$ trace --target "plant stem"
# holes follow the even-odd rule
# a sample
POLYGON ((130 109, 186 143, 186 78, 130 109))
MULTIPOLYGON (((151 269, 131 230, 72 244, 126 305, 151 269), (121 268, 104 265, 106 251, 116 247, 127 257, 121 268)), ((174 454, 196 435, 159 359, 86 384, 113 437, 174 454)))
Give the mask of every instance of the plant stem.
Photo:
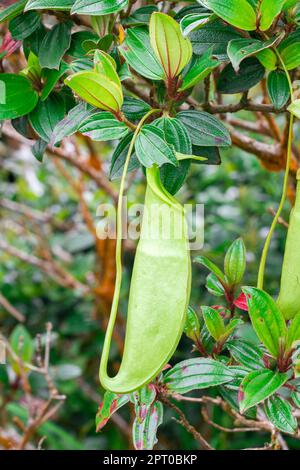
MULTIPOLYGON (((264 277, 266 261, 272 237, 278 221, 280 217, 286 199, 288 187, 288 182, 290 166, 291 162, 292 150, 293 124, 293 115, 290 114, 288 139, 287 148, 286 163, 284 179, 281 199, 278 208, 271 225, 270 229, 266 238, 263 250, 261 257, 259 269, 258 274, 257 286, 259 289, 263 289, 264 283, 264 277)), ((292 83, 289 74, 281 57, 279 53, 275 47, 274 49, 282 67, 286 75, 288 82, 291 96, 291 100, 293 103, 293 92, 292 83)))

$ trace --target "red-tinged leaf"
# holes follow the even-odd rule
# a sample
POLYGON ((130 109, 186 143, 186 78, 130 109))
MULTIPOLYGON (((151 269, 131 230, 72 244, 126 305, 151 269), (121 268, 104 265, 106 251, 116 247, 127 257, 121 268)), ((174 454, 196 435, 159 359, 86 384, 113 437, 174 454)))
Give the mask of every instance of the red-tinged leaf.
POLYGON ((242 310, 247 311, 248 311, 248 307, 246 295, 243 292, 235 299, 234 304, 235 306, 242 310))
POLYGON ((132 432, 133 434, 133 440, 134 446, 136 450, 152 450, 155 445, 157 441, 156 433, 159 426, 162 422, 163 418, 163 406, 161 402, 155 401, 148 410, 147 414, 142 422, 141 422, 136 418, 133 424, 132 432))
POLYGON ((10 55, 18 49, 21 45, 21 41, 16 40, 12 38, 11 34, 9 31, 4 35, 0 49, 0 58, 4 56, 8 57, 10 55))
POLYGON ((111 415, 124 405, 129 402, 130 397, 126 393, 125 395, 117 394, 107 391, 105 393, 103 401, 99 407, 96 417, 96 431, 99 432, 106 424, 109 419, 110 419, 111 415))
POLYGON ((202 389, 212 386, 215 386, 232 381, 234 379, 234 375, 228 367, 224 364, 215 360, 207 358, 196 358, 183 361, 174 366, 172 369, 165 374, 164 381, 167 387, 171 392, 183 394, 193 390, 202 389))
POLYGON ((272 395, 280 388, 281 388, 288 379, 288 374, 284 373, 281 373, 266 369, 262 369, 260 370, 254 371, 248 374, 243 381, 241 387, 241 393, 244 393, 241 396, 240 406, 240 410, 242 413, 248 409, 262 402, 272 395))
POLYGON ((148 384, 132 394, 133 396, 133 400, 135 407, 136 418, 141 424, 147 416, 149 410, 155 400, 156 396, 156 390, 154 384, 148 384))

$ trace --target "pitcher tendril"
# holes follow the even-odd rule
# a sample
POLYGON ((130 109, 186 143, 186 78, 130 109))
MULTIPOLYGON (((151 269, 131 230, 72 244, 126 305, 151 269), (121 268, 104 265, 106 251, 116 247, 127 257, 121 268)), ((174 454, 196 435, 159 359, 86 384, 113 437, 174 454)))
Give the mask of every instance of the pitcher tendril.
MULTIPOLYGON (((270 229, 266 238, 260 262, 258 274, 257 287, 263 290, 264 282, 264 278, 266 261, 272 237, 283 208, 287 196, 289 173, 291 161, 292 153, 293 122, 294 120, 292 113, 290 115, 288 137, 286 157, 286 163, 285 170, 282 193, 281 199, 276 213, 273 219, 270 229)), ((291 102, 293 102, 293 92, 292 83, 287 69, 277 49, 274 48, 276 54, 286 75, 289 86, 291 97, 291 102)))

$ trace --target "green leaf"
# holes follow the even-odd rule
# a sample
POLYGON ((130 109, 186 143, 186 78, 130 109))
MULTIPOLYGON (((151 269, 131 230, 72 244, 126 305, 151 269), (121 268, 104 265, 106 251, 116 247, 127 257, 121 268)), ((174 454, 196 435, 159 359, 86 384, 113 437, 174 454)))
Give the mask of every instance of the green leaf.
POLYGON ((139 423, 142 423, 147 417, 147 415, 156 398, 157 394, 155 387, 152 383, 147 385, 136 391, 131 394, 131 401, 134 403, 135 409, 136 418, 139 423))
POLYGON ((200 0, 200 3, 211 10, 217 15, 228 23, 236 27, 247 31, 251 31, 256 30, 256 14, 250 3, 247 2, 247 0, 200 0))
POLYGON ((220 165, 221 163, 220 152, 218 147, 205 147, 192 145, 192 151, 193 155, 197 157, 198 156, 203 157, 207 160, 203 161, 195 161, 194 163, 200 164, 215 165, 220 165))
POLYGON ((26 78, 20 75, 10 74, 0 74, 0 120, 9 119, 13 119, 28 114, 36 106, 38 99, 38 94, 32 87, 31 82, 26 78))
POLYGON ((295 406, 300 409, 300 393, 296 391, 293 391, 291 394, 291 398, 295 406))
POLYGON ((71 42, 71 32, 72 22, 66 22, 64 23, 60 23, 56 25, 49 31, 48 31, 43 40, 39 50, 39 60, 42 68, 59 69, 62 58, 69 47, 71 42))
POLYGON ((177 114, 177 118, 182 122, 188 131, 193 145, 202 146, 209 146, 226 147, 231 145, 231 141, 229 133, 227 129, 221 121, 208 113, 194 110, 190 110, 188 111, 182 111, 177 114))
POLYGON ((190 33, 201 28, 207 24, 213 19, 216 17, 210 13, 205 12, 201 12, 199 13, 192 13, 185 16, 181 19, 180 24, 181 30, 184 37, 188 36, 190 33))
POLYGON ((284 48, 279 48, 279 50, 282 60, 284 63, 287 70, 291 70, 294 69, 300 65, 300 41, 293 43, 284 48))
POLYGON ((189 306, 188 309, 184 328, 184 332, 186 335, 188 337, 194 341, 198 340, 200 336, 200 326, 199 319, 197 314, 193 308, 189 306))
POLYGON ((150 407, 144 420, 141 422, 136 418, 134 421, 132 430, 134 446, 136 450, 152 450, 155 445, 157 441, 156 433, 159 426, 163 421, 163 406, 161 402, 155 401, 150 407))
POLYGON ((221 63, 212 57, 212 50, 210 49, 203 55, 201 57, 195 56, 193 58, 190 65, 184 74, 181 85, 178 91, 183 91, 193 86, 210 74, 212 70, 213 70, 221 63))
POLYGON ((207 50, 212 48, 213 56, 219 60, 228 60, 227 51, 228 42, 231 40, 240 38, 240 35, 235 29, 228 25, 224 25, 221 21, 214 21, 204 26, 199 30, 192 32, 190 36, 190 39, 192 43, 194 53, 198 55, 204 54, 207 50))
POLYGON ((251 369, 262 369, 264 366, 263 357, 263 353, 260 348, 256 346, 248 341, 241 338, 231 340, 225 344, 230 352, 231 356, 235 359, 235 361, 251 369))
POLYGON ((179 165, 173 148, 166 143, 164 136, 164 132, 153 125, 149 124, 142 127, 142 128, 136 140, 135 145, 135 149, 137 157, 142 165, 146 167, 150 167, 154 164, 160 166, 166 163, 170 163, 176 166, 179 165))
POLYGON ((16 17, 10 21, 9 25, 9 29, 13 38, 18 40, 22 40, 26 38, 32 34, 36 30, 40 27, 41 23, 40 15, 35 12, 27 12, 16 17))
POLYGON ((270 422, 279 430, 285 433, 294 434, 297 432, 298 426, 297 419, 293 416, 292 411, 292 407, 288 401, 278 395, 274 395, 268 399, 265 403, 264 408, 266 415, 270 422))
POLYGON ((300 313, 299 313, 295 315, 295 316, 291 321, 290 325, 288 326, 287 345, 287 349, 294 348, 300 343, 300 313))
POLYGON ((19 0, 10 5, 6 8, 0 10, 0 23, 3 23, 4 21, 11 20, 17 16, 23 11, 26 4, 27 0, 19 0))
POLYGON ((123 21, 124 21, 126 25, 148 25, 150 20, 151 14, 156 11, 158 11, 157 6, 153 5, 147 5, 140 8, 137 8, 129 17, 124 19, 123 21))
POLYGON ((108 391, 106 391, 102 402, 98 410, 96 417, 96 432, 99 432, 106 424, 112 415, 114 413, 123 406, 130 401, 130 396, 126 394, 121 395, 108 391))
POLYGON ((100 16, 119 12, 121 10, 127 7, 128 3, 128 0, 100 0, 102 1, 96 0, 77 0, 71 10, 71 14, 90 15, 98 15, 100 16))
POLYGON ((70 76, 65 80, 65 84, 70 87, 73 91, 85 101, 92 105, 101 109, 113 112, 114 111, 118 112, 121 108, 123 103, 123 96, 121 88, 108 78, 103 75, 93 71, 82 71, 70 76))
POLYGON ((59 70, 51 69, 44 69, 42 72, 42 76, 44 84, 40 97, 42 101, 46 99, 53 90, 55 86, 63 75, 67 72, 69 68, 67 63, 62 62, 60 66, 59 70))
POLYGON ((29 114, 29 120, 33 128, 40 138, 46 142, 50 141, 53 131, 57 123, 63 119, 65 112, 65 106, 63 98, 57 94, 52 94, 44 101, 40 101, 34 110, 29 114))
POLYGON ((257 288, 251 287, 243 287, 243 291, 247 298, 249 313, 253 327, 259 337, 273 357, 278 357, 280 350, 286 339, 287 329, 284 318, 276 303, 269 294, 257 288))
POLYGON ((226 94, 230 94, 241 93, 248 90, 254 86, 261 81, 264 76, 265 72, 264 68, 259 61, 255 58, 248 58, 241 63, 238 74, 236 73, 231 64, 228 64, 222 71, 217 82, 217 90, 221 93, 226 94))
POLYGON ((268 76, 267 83, 267 88, 269 96, 273 104, 276 109, 281 109, 287 102, 290 97, 290 93, 288 81, 285 72, 277 70, 273 70, 275 71, 270 72, 268 76))
POLYGON ((216 310, 210 307, 206 306, 201 306, 201 308, 204 320, 207 328, 211 336, 217 341, 219 341, 222 336, 225 332, 225 327, 224 322, 219 312, 216 310))
POLYGON ((26 5, 25 11, 32 10, 70 10, 73 5, 75 0, 29 0, 27 4, 26 5))
POLYGON ((294 100, 287 108, 289 112, 299 119, 300 119, 300 99, 296 99, 298 100, 294 100))
POLYGON ((288 379, 288 375, 285 373, 281 373, 266 369, 261 370, 253 371, 246 376, 242 383, 241 387, 243 398, 240 402, 240 410, 242 413, 248 409, 262 402, 275 393, 278 389, 282 387, 288 379))
POLYGON ((125 41, 121 45, 119 49, 121 53, 130 66, 141 75, 152 80, 162 80, 164 76, 164 72, 151 47, 149 34, 146 27, 135 27, 127 30, 125 41))
POLYGON ((219 339, 224 342, 231 336, 238 326, 242 325, 244 323, 241 319, 237 318, 233 318, 235 319, 231 319, 229 323, 226 325, 224 335, 223 333, 222 337, 219 339))
MULTIPOLYGON (((121 177, 123 170, 130 143, 134 133, 130 133, 124 138, 120 141, 113 154, 111 163, 110 172, 109 176, 111 180, 117 179, 117 178, 121 177)), ((131 157, 129 163, 128 169, 128 173, 134 170, 140 166, 139 159, 138 161, 137 157, 135 153, 131 157)))
POLYGON ((226 281, 224 273, 212 262, 207 258, 203 256, 198 256, 193 260, 196 262, 204 266, 210 271, 215 274, 215 276, 219 279, 224 283, 226 283, 226 281))
POLYGON ((128 120, 133 121, 137 121, 141 119, 151 108, 149 104, 140 99, 139 99, 132 97, 125 96, 124 98, 124 102, 122 107, 122 111, 125 115, 128 120))
POLYGON ((149 29, 151 45, 164 71, 164 74, 167 79, 173 79, 180 74, 180 73, 190 60, 192 56, 192 46, 190 40, 183 37, 178 23, 171 17, 166 14, 158 12, 154 12, 151 16, 149 29))
MULTIPOLYGON (((176 151, 176 156, 178 160, 178 152, 184 154, 189 155, 192 150, 191 142, 188 134, 185 128, 178 119, 174 118, 163 117, 154 121, 153 124, 164 132, 165 141, 176 151)), ((183 184, 190 168, 190 159, 179 162, 178 166, 168 163, 162 166, 160 172, 161 180, 164 186, 171 194, 175 194, 183 184)))
POLYGON ((219 297, 224 296, 225 292, 225 290, 223 286, 215 274, 211 273, 207 276, 206 281, 206 288, 211 294, 216 296, 219 297))
MULTIPOLYGON (((14 352, 22 361, 26 363, 30 363, 32 359, 34 351, 34 344, 30 334, 24 326, 19 324, 13 330, 10 336, 9 341, 11 347, 14 352)), ((21 372, 19 363, 12 358, 10 358, 12 365, 13 369, 17 375, 20 375, 20 371, 21 372)), ((27 369, 25 366, 24 368, 25 372, 27 369)))
POLYGON ((69 136, 77 132, 81 124, 90 116, 93 111, 88 107, 86 103, 81 102, 70 110, 67 115, 62 121, 58 122, 54 128, 52 133, 50 145, 53 146, 60 142, 64 137, 69 136))
POLYGON ((224 364, 215 360, 206 358, 196 358, 183 361, 177 364, 165 374, 164 381, 169 391, 176 393, 184 394, 194 390, 198 390, 213 386, 221 385, 221 384, 229 382, 233 380, 234 376, 228 367, 224 364))
POLYGON ((107 141, 112 140, 119 139, 123 137, 128 134, 129 130, 125 123, 120 121, 116 119, 114 115, 108 112, 101 112, 92 115, 86 119, 78 129, 81 133, 89 137, 93 140, 98 141, 107 141))
POLYGON ((80 31, 76 32, 71 35, 71 42, 70 47, 68 50, 68 56, 74 57, 79 59, 83 59, 86 53, 85 49, 83 48, 83 44, 88 41, 93 41, 98 42, 99 38, 96 33, 92 31, 84 30, 85 31, 80 31))
POLYGON ((224 271, 229 284, 229 285, 234 286, 240 283, 244 275, 245 270, 246 266, 246 251, 244 243, 242 239, 243 238, 239 238, 233 242, 226 253, 224 263, 224 271))
POLYGON ((264 49, 256 54, 256 58, 259 60, 263 67, 264 67, 268 70, 272 71, 277 69, 277 66, 278 58, 274 51, 270 49, 264 49))
POLYGON ((286 0, 263 0, 260 4, 258 13, 260 21, 259 22, 259 28, 261 31, 265 31, 269 29, 271 26, 274 20, 279 14, 281 11, 286 0))
POLYGON ((32 146, 31 150, 34 157, 40 162, 44 161, 43 160, 44 154, 46 150, 48 143, 41 139, 40 139, 35 142, 36 143, 32 146))
POLYGON ((278 37, 271 39, 267 41, 261 41, 254 39, 247 39, 243 38, 239 39, 235 39, 229 42, 227 52, 229 58, 235 71, 238 72, 240 64, 246 58, 256 54, 261 51, 267 49, 272 46, 278 41, 278 37))

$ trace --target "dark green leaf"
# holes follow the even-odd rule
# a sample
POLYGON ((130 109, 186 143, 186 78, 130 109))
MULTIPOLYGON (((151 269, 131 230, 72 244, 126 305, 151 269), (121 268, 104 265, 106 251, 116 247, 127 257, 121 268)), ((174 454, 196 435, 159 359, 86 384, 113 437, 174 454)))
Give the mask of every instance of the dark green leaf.
POLYGON ((94 114, 86 119, 78 129, 81 133, 88 136, 93 140, 98 141, 103 141, 119 139, 125 136, 129 131, 129 130, 125 123, 118 121, 112 113, 106 112, 100 112, 94 114))
MULTIPOLYGON (((169 145, 174 147, 175 151, 187 155, 191 154, 192 148, 189 136, 185 128, 178 119, 163 117, 154 121, 154 125, 161 129, 164 133, 165 139, 169 145)), ((161 180, 164 186, 171 194, 175 194, 180 188, 184 182, 190 167, 190 160, 180 161, 178 166, 176 167, 172 164, 168 163, 162 166, 160 172, 161 180)))
POLYGON ((277 70, 274 70, 269 73, 267 81, 267 87, 269 96, 273 104, 276 109, 281 109, 287 102, 290 97, 289 85, 287 79, 285 72, 277 70))
POLYGON ((14 119, 29 113, 36 106, 38 99, 38 94, 32 87, 31 82, 23 76, 14 74, 0 74, 0 120, 9 119, 14 119))
POLYGON ((65 23, 60 23, 54 26, 45 36, 40 47, 39 52, 39 60, 42 68, 56 69, 58 70, 63 56, 69 47, 71 42, 71 32, 72 22, 67 22, 65 23))
POLYGON ((90 15, 100 15, 98 16, 105 15, 115 13, 127 7, 128 3, 128 0, 100 0, 102 1, 96 0, 77 0, 73 6, 71 10, 71 14, 90 15))
POLYGON ((33 137, 33 132, 28 119, 28 116, 25 115, 15 119, 11 119, 11 123, 15 130, 21 135, 28 139, 32 139, 34 136, 33 137))
POLYGON ((34 157, 40 162, 42 162, 46 148, 47 148, 48 143, 41 139, 40 139, 35 142, 36 143, 32 146, 31 150, 34 157))
POLYGON ((212 49, 213 56, 220 60, 227 60, 227 47, 230 40, 236 39, 241 37, 239 33, 233 28, 219 21, 215 21, 206 25, 201 29, 191 33, 190 37, 193 47, 194 54, 201 55, 209 49, 213 48, 212 49))
POLYGON ((157 443, 157 439, 156 435, 159 425, 162 424, 163 418, 163 406, 161 402, 155 401, 148 410, 146 415, 142 422, 137 418, 134 421, 132 430, 134 446, 136 450, 152 450, 156 443, 157 443))
POLYGON ((297 420, 292 413, 292 407, 288 401, 278 395, 274 395, 268 399, 265 403, 264 409, 267 416, 270 422, 279 430, 285 433, 294 434, 296 433, 298 426, 297 420))
POLYGON ((75 2, 75 0, 29 0, 26 6, 25 10, 70 10, 73 5, 75 2))
POLYGON ((137 121, 141 119, 151 108, 149 104, 144 101, 143 100, 132 97, 125 96, 124 98, 124 102, 122 107, 122 111, 125 115, 128 120, 132 121, 137 121))
POLYGON ((261 41, 254 39, 247 39, 243 38, 239 39, 235 39, 229 42, 227 50, 228 57, 229 57, 233 67, 235 71, 239 70, 240 63, 246 58, 256 54, 259 52, 272 46, 278 41, 278 37, 271 39, 267 41, 261 41))
POLYGON ((60 79, 67 72, 68 68, 68 64, 62 62, 60 66, 59 70, 51 69, 45 69, 42 71, 42 75, 44 83, 44 85, 41 94, 41 99, 42 101, 46 99, 53 90, 55 86, 60 79))
MULTIPOLYGON (((119 178, 122 174, 125 162, 129 147, 133 134, 131 133, 121 140, 116 148, 112 157, 111 165, 110 170, 110 179, 113 180, 119 178)), ((135 153, 130 158, 128 169, 128 173, 139 167, 140 165, 135 153)))
POLYGON ((213 58, 211 49, 207 51, 200 57, 194 56, 187 70, 185 71, 179 91, 182 91, 194 86, 196 84, 210 74, 212 70, 218 66, 220 62, 213 58))
POLYGON ((119 48, 122 54, 129 65, 141 75, 153 80, 162 80, 164 76, 164 72, 153 51, 150 44, 150 40, 148 30, 146 27, 135 27, 127 30, 126 39, 119 48))
POLYGON ((3 21, 11 20, 17 16, 23 11, 26 4, 27 0, 19 0, 10 5, 6 8, 0 10, 0 23, 5 22, 3 21))
POLYGON ((85 49, 83 48, 83 44, 87 41, 94 41, 98 42, 99 38, 95 32, 86 30, 84 31, 80 31, 76 32, 71 35, 71 43, 69 48, 67 52, 68 56, 74 57, 76 58, 83 59, 86 53, 85 49))
POLYGON ((52 146, 56 144, 61 141, 64 137, 69 136, 73 134, 77 131, 84 120, 89 117, 92 113, 91 109, 86 103, 82 102, 70 110, 67 116, 54 127, 53 132, 51 138, 51 144, 52 146))
POLYGON ((30 113, 29 118, 31 124, 33 128, 40 138, 46 142, 50 141, 53 131, 57 123, 63 119, 65 112, 65 107, 63 98, 57 94, 52 94, 44 101, 40 101, 34 110, 30 113))
POLYGON ((182 111, 177 114, 177 118, 184 124, 188 131, 193 145, 202 146, 211 146, 224 147, 231 145, 231 139, 228 131, 221 121, 208 113, 194 110, 182 111))
POLYGON ((261 370, 253 371, 246 376, 242 383, 242 393, 243 397, 240 403, 240 409, 242 413, 248 409, 260 403, 265 400, 276 392, 280 388, 281 388, 288 379, 288 375, 285 373, 281 373, 266 369, 261 370))
POLYGON ((192 145, 192 153, 194 156, 198 156, 206 158, 206 160, 204 161, 194 161, 192 162, 198 164, 213 165, 220 165, 221 163, 220 151, 218 147, 208 147, 198 146, 192 145))
POLYGON ((225 344, 230 352, 235 361, 251 369, 261 369, 264 367, 263 358, 263 354, 260 348, 259 348, 248 341, 241 338, 231 340, 225 344))
POLYGON ((274 357, 278 356, 280 349, 285 342, 287 331, 285 320, 277 305, 270 295, 260 289, 252 287, 244 287, 242 290, 246 296, 250 316, 253 327, 261 341, 262 341, 268 350, 274 357))
POLYGON ((231 64, 229 64, 225 67, 221 73, 217 82, 217 90, 221 93, 225 94, 229 94, 240 93, 248 90, 254 86, 261 81, 264 76, 265 70, 259 61, 255 58, 249 58, 242 62, 238 73, 235 72, 231 64))
POLYGON ((225 327, 224 322, 219 312, 213 308, 206 306, 201 306, 201 308, 204 320, 207 328, 211 336, 217 341, 219 341, 225 331, 225 327))
POLYGON ((31 35, 34 31, 38 29, 41 23, 40 15, 35 12, 28 12, 18 16, 11 20, 9 25, 9 29, 13 38, 18 40, 22 40, 26 38, 31 35))
POLYGON ((187 315, 184 328, 184 332, 186 335, 188 337, 194 341, 198 339, 200 336, 200 326, 199 319, 197 314, 193 308, 189 306, 188 308, 187 315))
POLYGON ((183 34, 186 38, 190 33, 203 27, 207 24, 214 18, 215 18, 215 15, 211 15, 211 13, 209 12, 201 12, 197 13, 192 13, 185 16, 181 19, 180 24, 181 29, 183 34))
POLYGON ((244 243, 242 239, 239 238, 233 242, 226 253, 224 263, 224 271, 229 284, 234 286, 240 283, 243 277, 245 271, 246 265, 246 252, 244 243))
POLYGON ((208 387, 220 385, 231 381, 234 377, 229 368, 224 364, 213 359, 201 358, 197 358, 184 361, 177 364, 169 371, 165 375, 164 382, 169 390, 176 393, 184 394, 194 390, 203 389, 208 387))
POLYGON ((138 8, 128 17, 123 20, 124 21, 126 25, 148 25, 150 20, 150 17, 153 12, 158 11, 158 8, 154 5, 149 5, 138 8))
POLYGON ((136 140, 135 145, 135 149, 137 157, 142 164, 146 167, 150 167, 154 164, 160 166, 166 163, 171 163, 176 166, 178 165, 174 149, 165 142, 164 132, 153 125, 145 125, 141 130, 136 140))

